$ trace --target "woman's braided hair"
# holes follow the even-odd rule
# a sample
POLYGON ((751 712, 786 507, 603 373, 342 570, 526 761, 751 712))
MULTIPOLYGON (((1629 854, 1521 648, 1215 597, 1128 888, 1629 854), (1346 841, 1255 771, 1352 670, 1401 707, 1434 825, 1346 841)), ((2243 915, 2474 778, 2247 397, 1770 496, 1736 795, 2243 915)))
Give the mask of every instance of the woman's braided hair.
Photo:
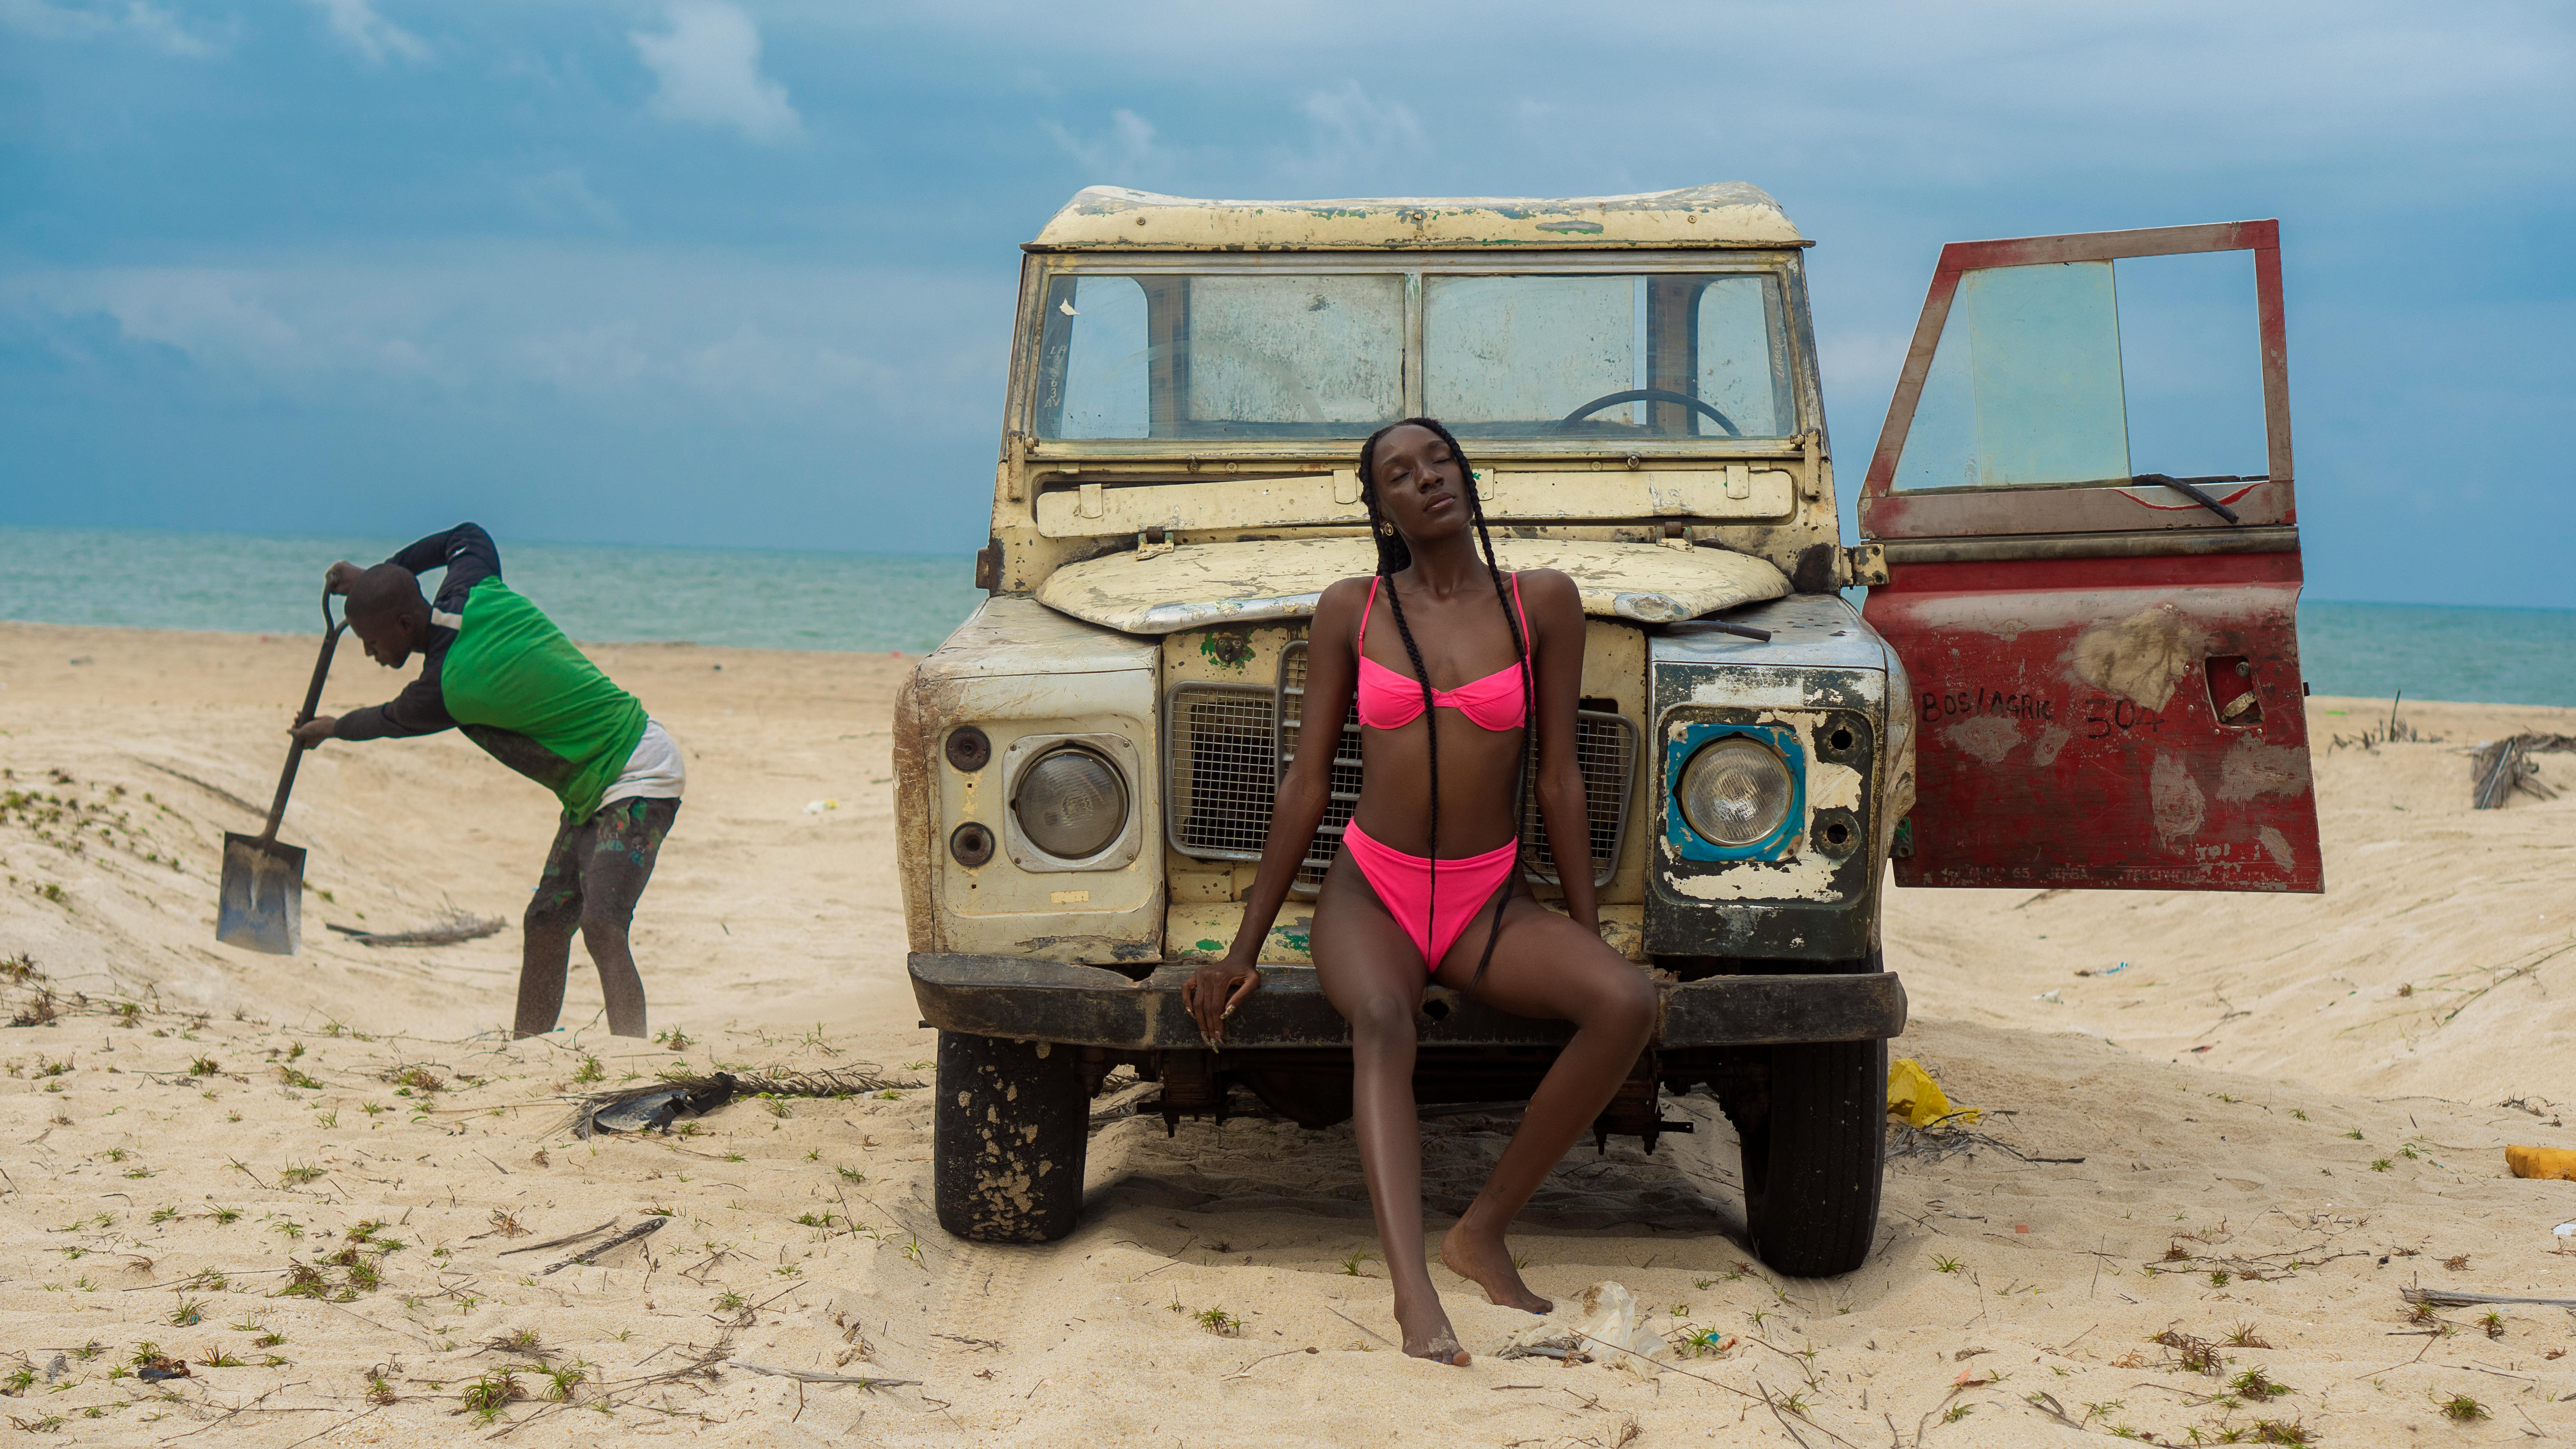
MULTIPOLYGON (((1407 541, 1384 517, 1374 478, 1374 453, 1381 439, 1400 427, 1419 427, 1432 433, 1446 446, 1465 479, 1467 503, 1493 587, 1515 644, 1524 695, 1524 746, 1513 817, 1515 856, 1513 875, 1506 880, 1505 895, 1518 884, 1521 824, 1528 816, 1536 733, 1536 718, 1530 649, 1517 612, 1511 607, 1476 487, 1473 467, 1451 431, 1430 417, 1412 417, 1388 425, 1374 432, 1362 446, 1357 471, 1377 553, 1377 572, 1423 696, 1429 760, 1430 817, 1428 854, 1433 862, 1427 911, 1426 938, 1434 931, 1436 917, 1439 808, 1439 766, 1435 701, 1424 663, 1391 576, 1410 567, 1413 558, 1407 541)), ((1470 987, 1480 980, 1498 941, 1503 911, 1498 903, 1488 941, 1470 987)), ((1425 968, 1436 972, 1440 963, 1431 960, 1425 968)))

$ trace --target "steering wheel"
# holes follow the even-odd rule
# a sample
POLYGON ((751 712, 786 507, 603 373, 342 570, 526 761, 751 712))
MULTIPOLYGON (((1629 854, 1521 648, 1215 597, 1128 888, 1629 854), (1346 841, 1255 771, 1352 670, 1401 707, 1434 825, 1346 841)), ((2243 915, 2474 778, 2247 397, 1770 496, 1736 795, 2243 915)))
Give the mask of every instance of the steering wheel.
POLYGON ((1640 388, 1619 391, 1603 395, 1573 410, 1556 424, 1557 431, 1571 431, 1575 425, 1603 408, 1630 402, 1644 401, 1681 404, 1714 421, 1728 437, 1742 437, 1741 431, 1721 412, 1702 400, 1674 390, 1659 388, 1640 388))

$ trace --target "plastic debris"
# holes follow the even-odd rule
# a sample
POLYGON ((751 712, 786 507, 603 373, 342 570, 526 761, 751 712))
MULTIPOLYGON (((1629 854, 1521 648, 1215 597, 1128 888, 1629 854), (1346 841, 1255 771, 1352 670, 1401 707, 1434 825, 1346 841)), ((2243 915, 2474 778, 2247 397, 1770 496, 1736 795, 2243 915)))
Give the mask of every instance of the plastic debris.
POLYGON ((1661 1371, 1653 1356, 1669 1347, 1662 1338, 1639 1323, 1639 1309, 1632 1292, 1612 1280, 1592 1285, 1570 1300, 1560 1302, 1547 1319, 1514 1332, 1494 1354, 1503 1359, 1542 1357, 1573 1363, 1598 1360, 1647 1378, 1661 1371))
POLYGON ((2055 989, 2036 994, 2035 1000, 2052 1004, 2063 1004, 2062 992, 2055 989))
POLYGON ((836 798, 810 800, 803 808, 805 814, 819 815, 827 811, 837 811, 838 803, 836 798))
POLYGON ((2552 1179, 2576 1181, 2576 1150, 2517 1145, 2508 1145, 2505 1150, 2507 1163, 2514 1176, 2530 1179, 2552 1179))
POLYGON ((736 1081, 730 1074, 720 1073, 704 1084, 679 1083, 628 1095, 601 1105, 584 1114, 573 1130, 584 1138, 596 1132, 636 1132, 655 1130, 668 1134, 671 1125, 684 1113, 693 1117, 725 1105, 733 1097, 736 1081))
POLYGON ((1926 1069, 1913 1059, 1901 1058, 1890 1063, 1888 1074, 1887 1110, 1918 1129, 1944 1123, 1974 1123, 1981 1115, 1980 1109, 1956 1109, 1926 1069))
POLYGON ((2570 1221, 2556 1226, 2553 1230, 2554 1235, 2560 1237, 2567 1237, 2576 1236, 2576 1221, 2570 1221))

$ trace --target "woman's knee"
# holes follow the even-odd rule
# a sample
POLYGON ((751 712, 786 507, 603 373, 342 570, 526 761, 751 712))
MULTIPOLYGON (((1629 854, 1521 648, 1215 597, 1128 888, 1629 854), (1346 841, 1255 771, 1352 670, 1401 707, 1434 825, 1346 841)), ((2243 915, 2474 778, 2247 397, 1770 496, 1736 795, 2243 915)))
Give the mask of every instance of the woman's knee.
POLYGON ((1659 1003, 1659 994, 1653 981, 1634 965, 1623 960, 1606 966, 1590 997, 1582 1026, 1596 1027, 1620 1036, 1632 1036, 1641 1043, 1651 1032, 1659 1003))
POLYGON ((1351 1026, 1356 1042, 1378 1045, 1398 1040, 1410 1043, 1415 1037, 1414 1017, 1415 1007, 1391 992, 1372 992, 1347 1006, 1343 1013, 1351 1026))

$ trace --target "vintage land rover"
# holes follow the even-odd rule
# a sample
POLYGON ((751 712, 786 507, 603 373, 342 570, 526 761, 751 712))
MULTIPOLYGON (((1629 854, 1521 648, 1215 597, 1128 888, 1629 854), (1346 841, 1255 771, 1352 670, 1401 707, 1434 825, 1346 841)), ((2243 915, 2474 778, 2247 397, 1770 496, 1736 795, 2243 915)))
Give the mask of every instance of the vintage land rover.
MULTIPOLYGON (((1089 1103, 1116 1067, 1157 1085, 1164 1120, 1260 1107, 1315 1129, 1350 1115, 1349 1039, 1309 965, 1307 910, 1361 784, 1356 720, 1304 720, 1305 626, 1326 584, 1374 568, 1354 464, 1361 438, 1403 415, 1439 416, 1469 449, 1502 564, 1571 574, 1589 620, 1579 731, 1591 829, 1571 866, 1532 814, 1527 860, 1543 898, 1568 867, 1593 873, 1606 937, 1661 985, 1657 1031, 1597 1131, 1657 1141, 1660 1094, 1708 1089, 1739 1133, 1750 1245, 1783 1273, 1845 1272, 1869 1250, 1879 1202, 1887 1051, 1907 1004, 1881 956, 1884 881, 1911 887, 2322 889, 2294 622, 2299 579, 2276 222, 2267 221, 1950 245, 1942 254, 1857 504, 1860 544, 1843 541, 1798 229, 1766 193, 1726 184, 1614 198, 1206 202, 1101 187, 1082 191, 1026 246, 981 606, 907 681, 895 721, 900 861, 916 1000, 938 1040, 934 1181, 942 1225, 968 1239, 1043 1242, 1071 1231, 1082 1199, 1089 1103), (1214 1051, 1180 1005, 1179 984, 1235 934, 1281 770, 1303 748, 1334 752, 1334 802, 1262 955, 1265 980, 1214 1051), (1758 817, 1711 809, 1709 761, 1758 762, 1758 817)), ((1417 1091, 1424 1103, 1524 1099, 1564 1035, 1433 988, 1423 1010, 1417 1091)))

